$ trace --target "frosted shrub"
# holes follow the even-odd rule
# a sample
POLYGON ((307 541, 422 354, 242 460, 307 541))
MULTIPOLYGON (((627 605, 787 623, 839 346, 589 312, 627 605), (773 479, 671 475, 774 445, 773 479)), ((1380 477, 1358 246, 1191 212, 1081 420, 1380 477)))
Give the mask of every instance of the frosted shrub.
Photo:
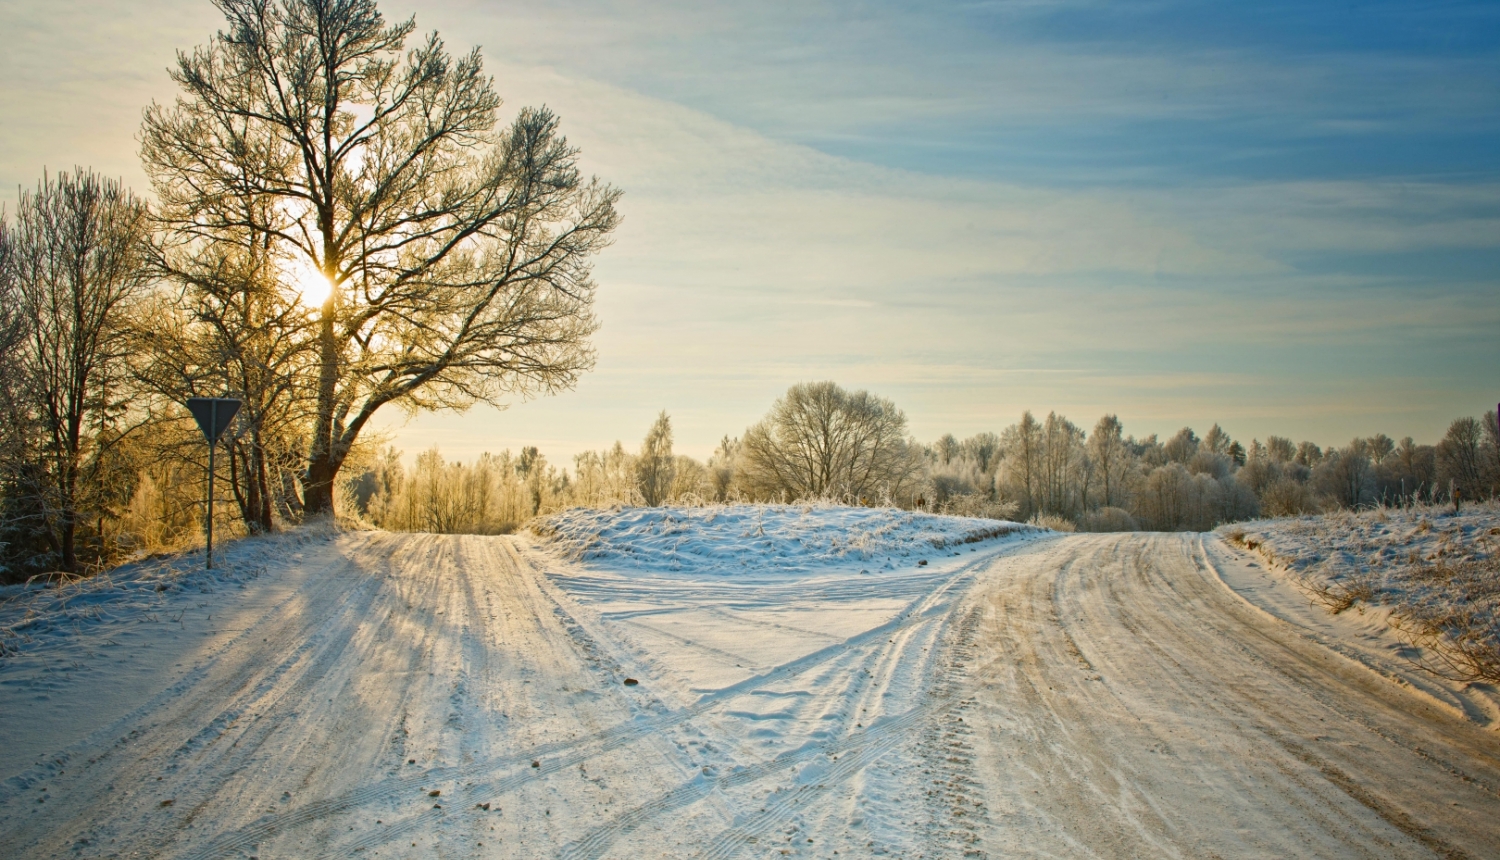
POLYGON ((1035 525, 1052 531, 1069 533, 1077 531, 1077 527, 1072 521, 1060 516, 1048 514, 1038 514, 1031 522, 1035 525))
POLYGON ((1104 507, 1088 513, 1082 517, 1079 526, 1079 530, 1089 532, 1122 532, 1135 531, 1139 529, 1137 522, 1128 511, 1117 507, 1104 507))

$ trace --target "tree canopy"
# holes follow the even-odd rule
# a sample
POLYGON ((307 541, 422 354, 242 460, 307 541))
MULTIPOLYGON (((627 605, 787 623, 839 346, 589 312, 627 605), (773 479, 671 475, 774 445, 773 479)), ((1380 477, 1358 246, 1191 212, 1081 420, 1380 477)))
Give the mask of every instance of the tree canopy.
POLYGON ((849 392, 832 382, 798 383, 773 404, 769 416, 746 431, 740 447, 747 469, 745 484, 758 497, 783 497, 789 500, 836 496, 867 499, 894 498, 921 470, 920 454, 906 439, 906 416, 890 401, 862 390, 849 392))
POLYGON ((165 236, 160 261, 167 272, 188 272, 210 247, 227 243, 264 247, 282 272, 303 278, 317 308, 312 343, 316 380, 304 494, 309 512, 331 511, 333 482, 355 440, 377 409, 393 402, 410 409, 457 408, 566 389, 593 363, 588 338, 595 329, 591 260, 617 224, 617 189, 580 175, 576 151, 559 133, 557 117, 545 107, 522 109, 507 128, 497 129, 500 103, 477 50, 454 59, 435 32, 408 48, 415 20, 388 24, 371 0, 215 0, 228 25, 205 46, 180 54, 172 76, 182 91, 173 105, 153 105, 145 112, 141 153, 158 199, 165 236))

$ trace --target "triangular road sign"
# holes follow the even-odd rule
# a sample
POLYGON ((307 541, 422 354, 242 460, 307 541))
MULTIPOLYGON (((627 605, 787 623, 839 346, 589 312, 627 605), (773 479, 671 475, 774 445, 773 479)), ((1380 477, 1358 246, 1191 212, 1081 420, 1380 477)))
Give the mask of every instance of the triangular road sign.
POLYGON ((186 404, 210 446, 215 444, 237 413, 241 405, 241 400, 230 398, 189 398, 186 404))

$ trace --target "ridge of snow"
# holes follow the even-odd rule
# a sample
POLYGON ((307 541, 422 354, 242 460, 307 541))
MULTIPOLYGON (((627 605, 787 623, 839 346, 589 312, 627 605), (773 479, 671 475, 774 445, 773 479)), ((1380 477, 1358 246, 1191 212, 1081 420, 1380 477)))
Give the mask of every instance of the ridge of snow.
POLYGON ((946 548, 1039 529, 1010 521, 940 515, 889 508, 870 508, 820 504, 780 505, 733 504, 695 507, 615 507, 607 509, 576 508, 536 520, 531 529, 568 558, 642 572, 730 576, 748 573, 801 573, 858 563, 881 563, 890 568, 912 562, 907 560, 946 548))

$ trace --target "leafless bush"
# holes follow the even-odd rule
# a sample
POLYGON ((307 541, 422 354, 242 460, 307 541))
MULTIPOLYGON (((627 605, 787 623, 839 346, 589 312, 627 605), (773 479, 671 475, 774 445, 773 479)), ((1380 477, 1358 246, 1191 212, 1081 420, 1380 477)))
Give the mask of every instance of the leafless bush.
POLYGON ((1361 573, 1350 573, 1341 579, 1324 581, 1314 580, 1304 580, 1304 584, 1311 590, 1316 597, 1328 607, 1331 613, 1337 615, 1353 607, 1359 603, 1371 604, 1375 601, 1377 590, 1371 578, 1361 573))
POLYGON ((1126 510, 1116 507, 1105 507, 1091 512, 1083 516, 1079 525, 1080 531, 1095 532, 1118 532, 1137 531, 1139 527, 1134 517, 1126 510))
POLYGON ((1019 507, 1013 502, 992 500, 982 493, 968 493, 953 496, 937 507, 937 512, 950 515, 1003 520, 1012 520, 1016 515, 1019 507))
POLYGON ((1052 531, 1069 533, 1077 531, 1077 525, 1070 520, 1059 516, 1048 514, 1038 514, 1030 521, 1035 525, 1052 531))

